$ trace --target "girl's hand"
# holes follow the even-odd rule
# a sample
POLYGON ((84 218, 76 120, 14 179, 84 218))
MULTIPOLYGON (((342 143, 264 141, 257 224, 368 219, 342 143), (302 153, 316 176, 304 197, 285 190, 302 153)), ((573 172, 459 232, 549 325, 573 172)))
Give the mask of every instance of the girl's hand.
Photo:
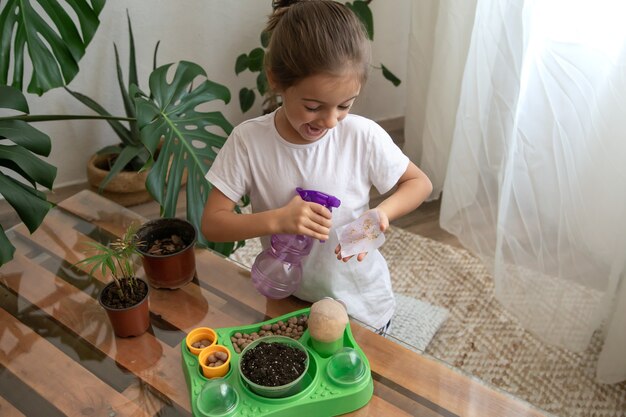
POLYGON ((299 196, 295 196, 287 205, 279 209, 279 226, 283 234, 295 234, 306 235, 322 241, 328 240, 331 224, 331 212, 325 207, 319 204, 305 201, 299 196))
MULTIPOLYGON (((376 208, 371 210, 377 210, 380 221, 379 225, 381 232, 385 232, 389 226, 389 221, 388 217, 384 211, 380 209, 376 208)), ((335 254, 337 255, 337 259, 346 262, 351 259, 353 255, 343 258, 341 256, 341 246, 342 245, 338 244, 335 250, 335 254)), ((357 254, 357 261, 361 262, 367 254, 367 252, 364 252, 357 254)))

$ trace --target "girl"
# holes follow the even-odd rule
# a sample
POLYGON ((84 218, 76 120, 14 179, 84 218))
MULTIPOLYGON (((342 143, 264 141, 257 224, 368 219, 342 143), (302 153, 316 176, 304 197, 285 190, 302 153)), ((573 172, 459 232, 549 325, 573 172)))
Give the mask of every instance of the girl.
POLYGON ((381 230, 385 231, 391 221, 417 208, 431 192, 432 186, 427 176, 406 157, 382 128, 371 120, 348 113, 366 80, 370 62, 369 42, 360 20, 344 4, 323 0, 276 1, 266 29, 271 36, 265 60, 265 70, 271 88, 282 97, 282 106, 272 113, 244 122, 235 128, 218 155, 206 177, 214 185, 203 212, 202 231, 209 241, 236 241, 260 236, 265 249, 272 234, 304 234, 324 242, 316 242, 303 264, 303 282, 295 296, 312 303, 327 296, 343 300, 351 316, 377 329, 386 329, 394 312, 395 304, 387 264, 379 251, 357 254, 357 262, 341 259, 337 236, 330 229, 352 222, 369 209, 370 188, 374 185, 381 194, 396 188, 377 208, 381 230), (341 206, 332 212, 319 204, 303 201, 295 192, 296 187, 321 191, 341 199, 341 206), (237 201, 247 193, 250 197, 252 214, 236 214, 233 209, 237 201))

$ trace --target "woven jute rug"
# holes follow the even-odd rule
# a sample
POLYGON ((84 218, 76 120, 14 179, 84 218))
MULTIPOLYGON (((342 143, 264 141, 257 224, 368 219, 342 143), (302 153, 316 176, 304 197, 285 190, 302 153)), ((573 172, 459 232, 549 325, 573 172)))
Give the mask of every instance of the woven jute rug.
POLYGON ((555 415, 566 417, 615 417, 626 416, 626 382, 610 385, 595 383, 594 372, 602 341, 597 334, 583 353, 573 353, 566 350, 547 345, 520 326, 514 317, 507 313, 495 298, 493 279, 481 261, 470 253, 396 228, 391 228, 387 234, 387 240, 381 251, 396 272, 392 276, 395 291, 448 309, 449 316, 428 346, 425 352, 459 369, 555 415))
MULTIPOLYGON (((416 306, 429 305, 435 307, 426 311, 437 322, 427 331, 431 333, 419 348, 472 376, 526 401, 551 414, 566 417, 626 417, 626 383, 608 385, 595 382, 594 372, 601 345, 599 336, 594 337, 586 351, 577 353, 547 345, 520 326, 514 317, 507 313, 494 297, 493 279, 481 261, 469 252, 391 226, 386 233, 386 241, 381 250, 389 265, 393 286, 399 300, 415 299, 420 302, 416 306)), ((249 267, 259 250, 258 243, 253 242, 231 256, 249 267)), ((410 326, 399 326, 397 315, 392 325, 392 336, 408 342, 415 335, 410 326)))

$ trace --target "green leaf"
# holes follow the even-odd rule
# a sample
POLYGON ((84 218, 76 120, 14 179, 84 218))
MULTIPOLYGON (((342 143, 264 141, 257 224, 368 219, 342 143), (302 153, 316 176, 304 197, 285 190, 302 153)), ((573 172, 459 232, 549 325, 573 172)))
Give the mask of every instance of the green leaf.
POLYGON ((263 48, 267 48, 269 45, 270 38, 270 34, 266 31, 265 30, 261 32, 260 37, 260 41, 263 48))
POLYGON ((86 0, 69 0, 65 3, 70 6, 78 22, 78 26, 62 5, 56 1, 37 1, 35 9, 33 0, 9 0, 4 2, 0 11, 0 85, 12 85, 22 91, 25 62, 25 51, 27 51, 32 68, 31 78, 27 90, 40 95, 51 89, 68 84, 78 72, 78 64, 99 25, 98 17, 104 4, 102 0, 90 2, 86 0), (11 65, 13 66, 12 81, 8 79, 11 65))
MULTIPOLYGON (((51 144, 49 137, 21 120, 16 120, 9 117, 0 117, 0 142, 10 141, 16 145, 0 145, 0 167, 5 167, 0 172, 0 193, 11 206, 32 233, 38 228, 52 205, 47 199, 45 194, 35 188, 38 183, 51 189, 56 175, 56 168, 40 159, 36 155, 46 156, 50 154, 51 144), (18 175, 30 184, 24 183, 16 179, 18 175), (16 175, 6 175, 12 173, 16 175)), ((12 88, 1 88, 0 93, 5 93, 0 96, 0 108, 10 108, 21 111, 29 109, 23 95, 19 90, 12 88)), ((12 259, 15 250, 0 226, 0 266, 12 259)))
MULTIPOLYGON (((134 39, 130 17, 127 9, 127 20, 129 36, 129 77, 128 84, 129 90, 131 84, 139 85, 138 78, 136 62, 135 46, 134 39)), ((122 96, 128 97, 128 93, 126 90, 126 94, 122 96)), ((119 78, 120 82, 122 79, 120 76, 119 78)), ((118 75, 122 72, 118 71, 118 75)))
POLYGON ((84 243, 93 254, 75 263, 74 266, 91 265, 90 276, 97 270, 105 277, 108 270, 115 281, 124 278, 131 278, 135 276, 135 258, 139 256, 134 236, 136 230, 134 224, 130 224, 123 236, 106 246, 98 242, 89 241, 84 243))
MULTIPOLYGON (((162 145, 148 176, 146 187, 161 207, 161 214, 165 217, 175 217, 177 204, 184 172, 187 171, 187 218, 199 231, 202 211, 211 186, 204 177, 216 156, 216 150, 222 146, 233 127, 220 112, 202 112, 198 109, 202 104, 221 99, 225 103, 230 102, 230 92, 226 87, 206 79, 206 73, 199 65, 182 60, 175 68, 175 72, 169 83, 167 73, 172 64, 162 66, 153 71, 149 78, 150 92, 154 99, 137 89, 134 92, 138 122, 143 142, 153 157, 162 138, 162 145), (203 80, 194 88, 189 88, 197 77, 203 80)), ((199 243, 206 244, 205 239, 199 236, 199 243)))
POLYGON ((248 57, 246 54, 242 54, 237 57, 235 68, 235 71, 236 75, 248 69, 248 57))
POLYGON ((108 145, 100 149, 95 153, 99 155, 115 154, 119 154, 122 150, 123 148, 118 144, 116 145, 108 145))
POLYGON ((37 229, 52 206, 47 200, 45 194, 31 187, 5 175, 0 172, 0 192, 9 204, 13 207, 23 223, 24 223, 32 234, 37 229))
POLYGON ((5 231, 0 224, 0 267, 13 259, 15 248, 9 240, 5 233, 5 231))
POLYGON ((135 146, 126 146, 121 149, 108 173, 102 181, 99 187, 99 192, 103 192, 107 184, 128 165, 136 158, 140 157, 142 153, 146 153, 143 157, 144 161, 146 158, 148 153, 143 144, 135 146))
MULTIPOLYGON (((118 86, 124 107, 126 117, 130 119, 135 119, 135 112, 134 103, 129 94, 130 86, 138 84, 137 67, 136 69, 135 47, 131 21, 127 11, 127 17, 129 36, 129 56, 128 87, 125 85, 117 46, 113 43, 114 51, 116 72, 117 76, 118 86)), ((128 121, 128 128, 118 120, 109 119, 107 121, 112 128, 122 144, 126 146, 141 147, 141 141, 139 131, 134 120, 128 121)), ((98 114, 104 116, 112 116, 105 108, 90 98, 80 93, 72 91, 65 86, 66 91, 98 114)), ((156 58, 156 47, 155 49, 155 60, 156 58)))
MULTIPOLYGON (((155 43, 155 46, 153 54, 153 65, 152 70, 156 69, 157 67, 157 58, 160 41, 157 41, 156 45, 155 43)), ((138 84, 139 83, 135 84, 138 85, 138 84)))
POLYGON ((244 113, 248 111, 253 105, 255 100, 255 95, 254 91, 244 87, 239 92, 239 99, 241 111, 244 113))
POLYGON ((249 61, 248 64, 250 71, 255 72, 261 71, 263 68, 263 64, 265 52, 262 48, 255 48, 249 53, 248 57, 249 61))
POLYGON ((50 139, 47 135, 31 126, 25 122, 20 120, 4 120, 0 119, 0 137, 3 137, 24 148, 36 154, 43 156, 49 156, 51 149, 51 143, 50 139))
MULTIPOLYGON (((0 165, 8 168, 19 174, 33 185, 40 184, 52 190, 53 181, 56 176, 56 168, 48 163, 40 159, 31 152, 22 146, 0 145, 0 165)), ((0 192, 4 191, 0 188, 0 192)))
POLYGON ((352 3, 346 3, 346 6, 350 8, 357 16, 363 24, 367 32, 368 38, 373 41, 374 35, 373 16, 370 8, 369 7, 368 2, 361 0, 356 0, 352 3))
MULTIPOLYGON (((66 91, 82 103, 100 115, 105 116, 111 116, 111 114, 102 106, 87 96, 77 92, 75 92, 66 87, 64 87, 66 91)), ((134 144, 139 141, 139 138, 134 140, 129 129, 123 125, 120 121, 114 120, 107 120, 107 121, 123 144, 134 144)))
POLYGON ((27 102, 24 96, 21 91, 10 86, 4 86, 0 85, 0 108, 6 108, 16 110, 23 113, 29 113, 29 110, 27 102))
POLYGON ((383 76, 388 80, 395 86, 397 87, 401 82, 402 81, 398 78, 383 65, 381 63, 382 72, 383 76))
POLYGON ((235 244, 234 242, 209 242, 208 247, 213 250, 226 256, 230 255, 233 252, 235 244))
POLYGON ((257 77, 256 82, 259 93, 262 97, 269 89, 269 85, 264 71, 261 71, 257 77))
MULTIPOLYGON (((128 89, 124 84, 123 74, 122 73, 117 48, 114 44, 114 49, 116 65, 116 70, 118 81, 118 86, 124 107, 126 116, 130 118, 136 118, 134 103, 130 96, 129 92, 132 85, 137 85, 136 77, 137 77, 135 66, 134 64, 130 64, 129 76, 129 80, 135 78, 133 82, 129 81, 128 89)), ((129 122, 128 136, 123 137, 118 133, 119 138, 124 144, 136 146, 140 143, 140 135, 135 121, 131 121, 129 122)), ((133 51, 130 59, 134 60, 134 46, 131 45, 133 51)))
MULTIPOLYGON (((139 85, 138 79, 134 39, 130 17, 127 10, 127 18, 129 37, 129 54, 128 63, 129 67, 128 78, 128 86, 124 88, 123 77, 119 63, 119 58, 116 50, 115 49, 118 81, 120 91, 123 101, 126 114, 129 118, 135 118, 135 112, 134 103, 129 93, 131 85, 139 85)), ((135 121, 130 121, 129 124, 131 135, 131 142, 127 144, 134 146, 139 146, 140 140, 139 130, 135 121)), ((158 47, 158 42, 154 54, 154 61, 156 65, 156 55, 158 47)))

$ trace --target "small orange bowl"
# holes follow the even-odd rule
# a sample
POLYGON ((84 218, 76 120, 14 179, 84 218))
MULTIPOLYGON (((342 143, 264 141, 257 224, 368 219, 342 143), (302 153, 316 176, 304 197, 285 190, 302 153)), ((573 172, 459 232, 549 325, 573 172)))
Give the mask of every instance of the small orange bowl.
POLYGON ((228 372, 230 367, 231 355, 229 350, 225 346, 216 344, 203 349, 202 350, 198 357, 199 362, 204 376, 208 378, 214 378, 221 377, 225 376, 228 372), (209 366, 208 361, 210 356, 218 352, 222 352, 227 355, 227 359, 221 365, 217 366, 209 366))
POLYGON ((210 340, 211 342, 210 346, 214 346, 217 342, 217 334, 212 328, 204 327, 194 328, 191 332, 189 332, 186 338, 186 345, 188 349, 192 354, 197 355, 208 346, 202 348, 192 346, 197 342, 204 340, 210 340))

